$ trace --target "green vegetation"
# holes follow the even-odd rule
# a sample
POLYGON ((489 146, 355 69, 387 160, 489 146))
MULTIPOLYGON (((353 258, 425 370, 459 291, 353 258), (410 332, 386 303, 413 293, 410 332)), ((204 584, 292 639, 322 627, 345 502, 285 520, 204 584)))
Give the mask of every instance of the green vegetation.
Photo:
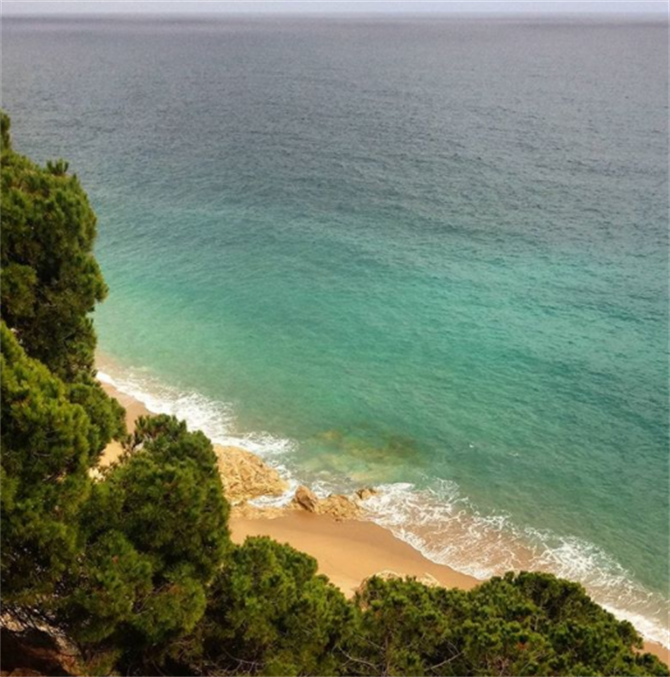
POLYGON ((87 469, 96 461, 97 454, 90 420, 82 406, 72 402, 63 383, 42 364, 26 355, 14 336, 2 322, 1 328, 2 410, 1 417, 2 471, 2 601, 5 608, 17 605, 28 608, 53 592, 56 584, 73 561, 78 549, 78 515, 92 488, 87 469))
POLYGON ((164 658, 171 643, 194 629, 205 610, 207 589, 216 571, 221 567, 230 544, 227 527, 228 505, 224 498, 211 443, 203 434, 187 432, 185 425, 168 416, 140 419, 128 448, 130 454, 126 460, 107 471, 103 480, 94 485, 88 502, 82 512, 81 534, 86 553, 65 579, 65 594, 55 617, 59 626, 65 627, 87 657, 94 658, 101 652, 116 656, 116 661, 124 666, 139 665, 148 666, 164 658))
POLYGON ((636 654, 631 648, 642 648, 642 642, 631 624, 618 621, 589 598, 582 586, 542 573, 509 574, 494 578, 468 592, 425 586, 413 580, 371 580, 355 601, 361 617, 348 652, 351 659, 346 674, 444 675, 627 675, 660 674, 667 670, 654 656, 636 654))
POLYGON ((218 573, 210 589, 207 610, 198 628, 195 645, 202 654, 190 662, 198 665, 204 662, 215 674, 314 675, 336 674, 342 655, 340 650, 350 631, 354 611, 342 594, 325 577, 316 575, 316 560, 285 545, 281 545, 267 538, 249 538, 243 546, 234 549, 228 562, 218 573))
POLYGON ((2 156, 2 238, 1 245, 2 291, 2 311, 5 322, 20 335, 21 344, 28 355, 44 363, 54 374, 68 382, 93 374, 95 336, 92 319, 87 315, 94 310, 95 303, 104 299, 107 289, 92 251, 96 233, 96 219, 77 177, 67 175, 67 163, 59 161, 42 168, 11 149, 8 117, 2 116, 2 137, 4 141, 2 156))
POLYGON ((11 149, 8 118, 2 114, 2 600, 4 612, 25 626, 42 625, 67 638, 79 650, 83 671, 92 674, 357 675, 643 675, 667 675, 667 668, 651 655, 639 653, 643 642, 630 623, 620 622, 592 601, 580 586, 545 574, 507 574, 467 592, 426 586, 414 580, 371 579, 350 602, 318 572, 315 559, 265 538, 250 538, 240 547, 229 541, 228 509, 210 440, 169 416, 141 418, 131 437, 124 430, 122 409, 94 381, 95 334, 89 314, 107 291, 92 253, 96 219, 80 186, 61 160, 41 168, 11 149), (91 473, 103 448, 113 437, 122 441, 127 453, 109 469, 91 473))
POLYGON ((94 447, 100 453, 112 437, 120 437, 125 431, 122 407, 106 396, 94 378, 94 354, 96 339, 90 314, 108 292, 93 253, 96 218, 76 176, 67 175, 67 163, 61 160, 42 168, 12 149, 9 133, 10 119, 2 112, 0 119, 2 144, 0 188, 2 197, 2 227, 0 231, 0 299, 3 320, 16 336, 27 355, 39 361, 64 383, 70 400, 81 405, 88 412, 94 447))

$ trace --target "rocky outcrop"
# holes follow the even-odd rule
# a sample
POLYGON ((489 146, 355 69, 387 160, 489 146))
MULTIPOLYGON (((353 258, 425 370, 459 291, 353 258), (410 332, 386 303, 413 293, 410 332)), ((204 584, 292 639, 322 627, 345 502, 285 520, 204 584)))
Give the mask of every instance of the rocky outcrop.
POLYGON ((347 496, 333 494, 319 501, 317 512, 320 514, 329 514, 337 520, 357 519, 361 517, 362 513, 362 509, 357 503, 347 496))
POLYGON ((319 500, 313 492, 301 484, 296 491, 293 500, 293 504, 310 512, 317 512, 319 500))
POLYGON ((12 622, 6 623, 7 619, 3 616, 3 626, 0 630, 0 643, 2 647, 0 654, 0 669, 2 676, 21 677, 36 677, 40 675, 70 675, 85 674, 78 663, 78 655, 74 647, 64 644, 63 640, 44 630, 34 629, 10 629, 7 625, 13 628, 19 628, 18 624, 12 622))
POLYGON ((333 517, 337 520, 356 519, 362 516, 362 510, 355 500, 347 496, 336 494, 332 494, 326 498, 320 499, 309 489, 304 486, 299 486, 296 492, 290 507, 297 509, 302 509, 317 514, 329 515, 333 517))
POLYGON ((435 577, 428 573, 425 573, 421 576, 417 580, 427 586, 434 587, 438 587, 442 585, 435 577))
POLYGON ((368 488, 357 491, 351 497, 339 494, 332 494, 324 498, 318 498, 315 493, 302 484, 297 489, 292 500, 288 506, 284 507, 269 506, 265 507, 254 506, 246 501, 241 501, 233 505, 232 516, 237 518, 248 519, 272 519, 282 516, 288 510, 300 510, 321 515, 328 515, 339 521, 345 520, 360 519, 363 515, 363 509, 360 503, 378 492, 374 489, 368 488))
POLYGON ((361 583, 360 589, 364 588, 368 581, 372 578, 379 578, 385 580, 402 579, 403 575, 391 570, 382 570, 364 579, 361 583))
POLYGON ((215 445, 218 466, 226 496, 233 505, 261 496, 278 496, 284 493, 288 488, 288 483, 280 477, 278 472, 253 453, 236 447, 224 447, 215 445))
POLYGON ((231 518, 238 519, 254 520, 259 519, 275 519, 281 517, 286 514, 286 507, 268 506, 258 507, 247 502, 243 502, 232 506, 231 511, 231 518))

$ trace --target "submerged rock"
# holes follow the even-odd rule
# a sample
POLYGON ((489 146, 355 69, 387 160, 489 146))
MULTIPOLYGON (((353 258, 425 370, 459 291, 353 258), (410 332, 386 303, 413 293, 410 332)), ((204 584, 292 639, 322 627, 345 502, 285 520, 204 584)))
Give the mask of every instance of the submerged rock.
POLYGON ((364 487, 357 490, 355 494, 359 500, 364 501, 374 496, 379 494, 379 491, 372 487, 364 487))

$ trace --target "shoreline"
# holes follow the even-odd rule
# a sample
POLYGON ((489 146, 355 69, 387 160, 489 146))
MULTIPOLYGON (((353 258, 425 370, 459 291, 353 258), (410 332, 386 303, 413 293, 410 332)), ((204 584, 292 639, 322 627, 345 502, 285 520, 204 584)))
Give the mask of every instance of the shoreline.
MULTIPOLYGON (((280 508, 259 509, 248 505, 247 500, 275 490, 280 492, 286 485, 275 470, 270 468, 257 456, 247 450, 213 444, 223 476, 231 469, 237 473, 233 486, 224 486, 232 508, 229 523, 231 538, 235 543, 242 543, 249 536, 267 536, 307 553, 317 560, 319 572, 326 575, 349 598, 366 578, 383 572, 403 576, 414 576, 429 583, 469 590, 483 581, 445 565, 433 562, 412 546, 396 537, 391 531, 363 518, 363 511, 343 515, 321 514, 300 509, 280 508), (267 477, 256 487, 262 490, 250 493, 240 492, 240 486, 251 473, 256 481, 260 467, 270 479, 267 485, 267 477), (233 451, 233 466, 223 464, 223 458, 230 456, 233 451), (238 491, 233 501, 230 495, 231 488, 238 491)), ((133 431, 135 420, 140 416, 153 414, 144 403, 107 382, 101 381, 102 388, 126 408, 126 421, 129 432, 133 431)), ((104 451, 98 466, 105 467, 118 460, 123 452, 121 445, 113 440, 104 451)), ((657 642, 644 639, 644 650, 655 655, 665 663, 670 665, 670 649, 657 642)))
POLYGON ((317 560, 320 573, 324 574, 348 597, 352 597, 364 579, 383 572, 404 576, 414 576, 430 584, 438 583, 445 587, 455 587, 468 590, 482 582, 474 578, 428 560, 424 555, 396 537, 389 531, 371 522, 360 520, 349 520, 339 521, 329 515, 321 515, 300 511, 294 511, 273 519, 232 516, 230 524, 232 541, 241 545, 248 536, 268 536, 308 554, 317 560))

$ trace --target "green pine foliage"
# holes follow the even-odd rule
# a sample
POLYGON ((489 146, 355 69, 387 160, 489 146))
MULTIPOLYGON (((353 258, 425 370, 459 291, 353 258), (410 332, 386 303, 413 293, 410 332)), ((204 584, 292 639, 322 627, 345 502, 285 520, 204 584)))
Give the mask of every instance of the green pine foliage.
POLYGON ((79 545, 78 517, 80 509, 89 496, 91 485, 87 471, 98 454, 92 440, 97 439, 84 409, 70 399, 67 387, 42 364, 28 357, 10 330, 1 322, 1 388, 2 548, 1 566, 3 607, 28 610, 48 597, 77 554, 79 545))
POLYGON ((11 123, 9 116, 4 111, 0 111, 0 153, 11 149, 10 131, 11 123))
POLYGON ((96 339, 90 314, 108 291, 92 252, 96 233, 96 217, 76 176, 69 176, 67 162, 58 161, 43 168, 13 150, 9 133, 10 121, 4 112, 0 118, 2 141, 0 157, 0 187, 2 198, 2 227, 0 231, 0 297, 2 318, 28 356, 41 362, 70 389, 70 399, 82 405, 90 414, 90 432, 95 450, 101 451, 111 438, 121 438, 125 433, 123 411, 119 404, 107 396, 94 378, 94 355, 96 339))
POLYGON ((227 526, 229 507, 224 496, 211 443, 201 432, 189 433, 184 423, 168 416, 139 419, 125 457, 106 471, 103 481, 96 483, 83 514, 81 529, 87 551, 66 579, 65 594, 59 608, 58 623, 65 627, 89 660, 102 653, 111 656, 125 672, 138 671, 145 674, 150 665, 156 666, 169 655, 172 644, 193 630, 205 611, 207 590, 214 575, 221 567, 230 544, 227 526))
POLYGON ((559 579, 549 574, 524 572, 494 578, 467 592, 426 586, 412 579, 371 579, 362 591, 357 594, 355 602, 361 613, 358 629, 346 650, 348 661, 343 667, 344 674, 352 675, 667 675, 667 667, 650 654, 640 654, 641 639, 629 623, 619 621, 589 598, 581 585, 559 579))
POLYGON ((8 133, 9 125, 3 120, 3 145, 1 158, 2 222, 0 261, 2 272, 1 298, 3 319, 16 333, 19 341, 29 356, 39 360, 58 376, 69 383, 83 376, 94 374, 95 335, 90 314, 108 292, 92 250, 96 234, 96 217, 77 178, 66 173, 67 164, 62 161, 50 163, 44 169, 13 150, 8 133))
POLYGON ((323 576, 317 575, 317 564, 314 558, 263 537, 247 539, 243 546, 235 548, 226 564, 218 573, 210 589, 206 614, 196 633, 194 645, 198 653, 189 662, 206 668, 209 674, 282 675, 337 675, 341 657, 341 647, 350 631, 354 610, 341 593, 323 576))

